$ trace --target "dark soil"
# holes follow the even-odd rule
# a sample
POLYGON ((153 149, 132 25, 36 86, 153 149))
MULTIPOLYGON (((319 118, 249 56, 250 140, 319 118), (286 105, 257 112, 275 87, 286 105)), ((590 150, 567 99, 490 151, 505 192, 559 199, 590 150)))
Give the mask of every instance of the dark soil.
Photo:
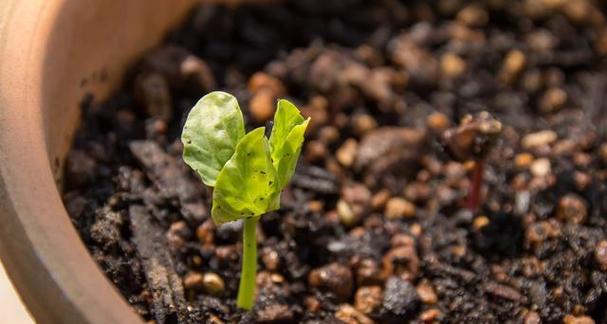
MULTIPOLYGON (((530 0, 520 1, 431 1, 294 0, 279 6, 229 8, 215 5, 197 9, 183 26, 171 33, 164 44, 146 55, 130 72, 123 89, 106 102, 84 104, 82 125, 67 161, 64 200, 73 221, 96 261, 142 318, 161 323, 220 323, 247 322, 368 323, 439 322, 462 323, 607 323, 607 29, 603 2, 530 0), (195 101, 213 89, 225 89, 238 97, 250 128, 267 123, 278 97, 291 98, 312 121, 296 176, 283 195, 282 210, 263 216, 259 228, 259 265, 257 306, 250 314, 236 309, 235 301, 239 279, 241 224, 233 223, 217 228, 209 218, 211 192, 182 161, 179 137, 183 120, 195 101), (445 151, 444 131, 482 110, 501 121, 502 134, 481 152, 487 156, 445 151), (465 208, 473 172, 480 165, 485 167, 477 213, 465 208)), ((470 144, 485 143, 473 132, 470 144)))

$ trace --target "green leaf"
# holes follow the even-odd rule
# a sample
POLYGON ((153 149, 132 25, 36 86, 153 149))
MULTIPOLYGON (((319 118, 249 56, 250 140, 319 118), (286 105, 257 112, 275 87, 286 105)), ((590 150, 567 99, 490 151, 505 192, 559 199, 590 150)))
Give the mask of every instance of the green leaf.
POLYGON ((271 160, 268 140, 265 136, 265 127, 260 127, 245 135, 238 144, 235 152, 231 159, 227 162, 217 177, 216 185, 213 194, 212 216, 215 223, 220 224, 244 218, 260 216, 270 211, 278 209, 280 192, 276 182, 276 172, 271 160))
POLYGON ((310 119, 304 119, 297 108, 290 102, 284 99, 278 101, 277 110, 274 119, 274 123, 270 139, 271 153, 273 164, 277 171, 278 188, 281 190, 288 184, 294 173, 304 139, 304 135, 310 119))
POLYGON ((199 174, 205 184, 212 187, 216 185, 216 180, 220 171, 232 156, 238 143, 245 134, 243 117, 236 98, 228 93, 216 91, 212 92, 200 99, 188 115, 181 138, 184 145, 183 157, 185 162, 199 174))

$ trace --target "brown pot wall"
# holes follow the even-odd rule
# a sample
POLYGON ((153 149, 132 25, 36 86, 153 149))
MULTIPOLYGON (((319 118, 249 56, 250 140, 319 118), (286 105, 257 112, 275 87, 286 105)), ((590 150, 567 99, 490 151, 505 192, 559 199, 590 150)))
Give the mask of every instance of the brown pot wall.
POLYGON ((86 93, 92 93, 96 99, 102 99, 120 83, 122 72, 146 49, 159 42, 168 27, 176 24, 197 1, 193 0, 1 0, 0 5, 0 257, 27 307, 39 323, 137 323, 141 321, 99 269, 80 240, 65 211, 55 179, 59 180, 62 161, 71 141, 79 116, 79 103, 86 93))

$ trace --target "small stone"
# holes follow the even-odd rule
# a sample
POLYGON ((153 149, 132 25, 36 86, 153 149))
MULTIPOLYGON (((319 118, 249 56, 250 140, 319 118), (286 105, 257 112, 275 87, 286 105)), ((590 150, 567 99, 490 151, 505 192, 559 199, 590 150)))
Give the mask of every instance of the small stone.
POLYGON ((341 223, 345 226, 350 227, 356 225, 360 221, 360 217, 353 210, 350 204, 349 204, 341 198, 337 203, 336 207, 338 216, 341 223))
POLYGON ((381 287, 377 286, 364 286, 359 288, 356 292, 355 297, 355 308, 359 311, 366 314, 370 314, 376 312, 382 304, 383 292, 381 287))
POLYGON ((542 323, 540 315, 536 312, 534 311, 530 311, 526 313, 523 319, 523 324, 540 324, 542 323))
POLYGON ((293 321, 294 317, 294 313, 288 305, 282 304, 271 304, 264 307, 257 311, 256 314, 257 321, 263 323, 278 323, 289 322, 293 321))
POLYGON ((249 79, 248 86, 248 90, 252 93, 256 93, 264 89, 268 89, 277 96, 281 96, 286 92, 285 88, 280 79, 274 77, 266 73, 262 72, 257 72, 249 79))
POLYGON ((167 241, 171 249, 175 251, 182 247, 187 239, 191 234, 191 233, 185 221, 179 221, 172 223, 168 230, 166 234, 167 241))
POLYGON ((567 93, 563 89, 559 88, 551 88, 545 92, 540 101, 539 106, 540 111, 544 113, 551 113, 561 109, 567 100, 567 93))
POLYGON ((415 289, 409 282, 398 277, 392 276, 387 279, 384 292, 383 307, 386 311, 396 316, 403 318, 413 314, 417 309, 419 305, 419 298, 415 289))
POLYGON ((211 219, 209 219, 205 221, 196 229, 196 235, 199 241, 204 245, 208 245, 213 244, 214 240, 215 232, 216 227, 214 223, 211 219))
POLYGON ((601 240, 597 245, 594 252, 594 257, 595 261, 598 265, 601 271, 606 272, 607 272, 607 240, 601 240))
POLYGON ((594 324, 595 322, 591 317, 587 316, 576 316, 569 314, 570 315, 566 315, 563 319, 563 324, 594 324))
POLYGON ((431 308, 421 313, 419 317, 420 320, 425 323, 433 323, 437 321, 439 317, 443 316, 442 315, 441 311, 435 308, 431 308))
POLYGON ((311 287, 323 289, 333 293, 338 301, 345 301, 352 295, 353 282, 352 273, 350 268, 338 263, 332 263, 322 267, 312 270, 308 277, 308 282, 311 287))
POLYGON ((585 222, 587 215, 587 204, 582 198, 575 194, 567 194, 559 200, 559 203, 557 209, 557 218, 568 223, 581 224, 585 222))
POLYGON ((414 204, 410 202, 403 198, 395 197, 388 200, 386 207, 384 212, 387 219, 391 220, 395 220, 400 219, 404 217, 407 218, 414 217, 416 213, 416 208, 414 204))
POLYGON ((207 294, 215 296, 220 296, 225 289, 225 284, 223 279, 217 274, 212 272, 209 272, 204 274, 202 279, 203 289, 207 294))
POLYGON ((512 49, 506 56, 504 60, 501 68, 498 75, 498 79, 507 84, 511 84, 517 79, 520 74, 524 69, 526 65, 527 60, 525 54, 521 51, 517 49, 512 49))
POLYGON ((486 10, 477 5, 468 5, 458 12, 456 19, 461 23, 469 27, 482 27, 486 25, 489 20, 489 16, 486 10))
POLYGON ((278 253, 274 249, 267 247, 266 247, 262 249, 261 254, 261 258, 264 265, 267 270, 271 271, 275 271, 277 270, 280 263, 280 259, 278 253))
POLYGON ((312 312, 310 313, 315 313, 319 311, 321 307, 320 301, 316 298, 312 296, 307 296, 304 300, 304 304, 306 307, 307 311, 312 312))
POLYGON ((549 145, 555 142, 558 138, 557 134, 551 130, 543 130, 538 132, 525 135, 521 141, 522 148, 526 150, 536 148, 542 146, 549 145))
POLYGON ((534 160, 534 156, 532 154, 528 153, 520 153, 515 156, 515 157, 514 161, 517 168, 525 169, 529 168, 531 164, 534 160))
POLYGON ((344 323, 349 324, 374 324, 375 322, 364 314, 348 304, 341 304, 335 314, 336 318, 344 323))
POLYGON ((438 301, 438 297, 434 289, 428 281, 424 280, 417 286, 416 290, 422 303, 427 304, 436 304, 438 301))
POLYGON ((255 93, 251 99, 249 105, 249 109, 251 116, 255 122, 260 123, 266 122, 271 119, 274 113, 277 98, 272 91, 267 88, 263 88, 255 93))
POLYGON ((433 113, 432 113, 426 117, 426 125, 433 133, 438 134, 450 127, 451 123, 449 119, 445 114, 439 112, 435 112, 433 113))
POLYGON ((539 158, 532 163, 530 167, 530 170, 533 175, 537 177, 544 177, 550 174, 551 170, 551 163, 549 159, 545 158, 539 158))
POLYGON ((196 290, 202 290, 204 286, 203 283, 203 274, 198 272, 188 272, 183 279, 183 283, 185 288, 187 289, 196 290))
POLYGON ((440 64, 442 73, 445 77, 449 79, 453 79, 463 75, 466 70, 466 62, 462 58, 455 54, 451 53, 445 53, 441 58, 440 64))
POLYGON ((359 286, 374 285, 378 284, 382 282, 381 273, 379 266, 375 260, 366 258, 362 260, 358 265, 356 269, 356 281, 359 286))
POLYGON ((353 127, 357 135, 363 135, 371 131, 377 127, 377 122, 371 115, 367 114, 357 114, 352 117, 353 127))
POLYGON ((354 139, 350 138, 344 142, 340 148, 336 151, 336 157, 339 163, 346 167, 349 167, 353 165, 355 160, 358 149, 358 142, 354 139))
POLYGON ((489 218, 483 215, 476 217, 473 222, 473 227, 475 231, 479 231, 481 230, 490 223, 490 222, 489 218))
POLYGON ((371 200, 371 207, 376 210, 384 208, 391 195, 390 191, 386 189, 381 190, 375 194, 373 196, 371 200))
POLYGON ((539 221, 528 226, 525 235, 527 243, 532 246, 540 246, 546 239, 559 237, 560 233, 560 229, 549 221, 539 221))

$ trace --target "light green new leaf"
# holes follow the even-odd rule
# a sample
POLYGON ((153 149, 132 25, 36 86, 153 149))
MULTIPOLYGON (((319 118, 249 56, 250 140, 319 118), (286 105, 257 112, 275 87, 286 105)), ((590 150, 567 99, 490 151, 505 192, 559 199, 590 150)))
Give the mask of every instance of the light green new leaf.
POLYGON ((269 143, 264 134, 266 128, 260 127, 245 135, 238 144, 235 152, 231 159, 227 162, 217 177, 216 185, 213 194, 212 216, 215 223, 219 224, 243 218, 259 216, 268 212, 278 209, 280 191, 277 187, 276 172, 271 161, 269 143))
POLYGON ((200 99, 188 115, 181 138, 184 145, 183 157, 185 162, 199 174, 205 184, 212 187, 216 185, 216 180, 220 171, 232 156, 238 143, 245 133, 243 117, 236 98, 228 93, 216 91, 209 94, 200 99))
POLYGON ((297 161, 299 157, 304 139, 304 134, 310 119, 305 120, 301 115, 298 109, 290 102, 284 99, 278 101, 278 104, 274 119, 274 123, 270 139, 271 153, 273 164, 277 171, 278 185, 280 191, 290 180, 294 173, 297 161))

